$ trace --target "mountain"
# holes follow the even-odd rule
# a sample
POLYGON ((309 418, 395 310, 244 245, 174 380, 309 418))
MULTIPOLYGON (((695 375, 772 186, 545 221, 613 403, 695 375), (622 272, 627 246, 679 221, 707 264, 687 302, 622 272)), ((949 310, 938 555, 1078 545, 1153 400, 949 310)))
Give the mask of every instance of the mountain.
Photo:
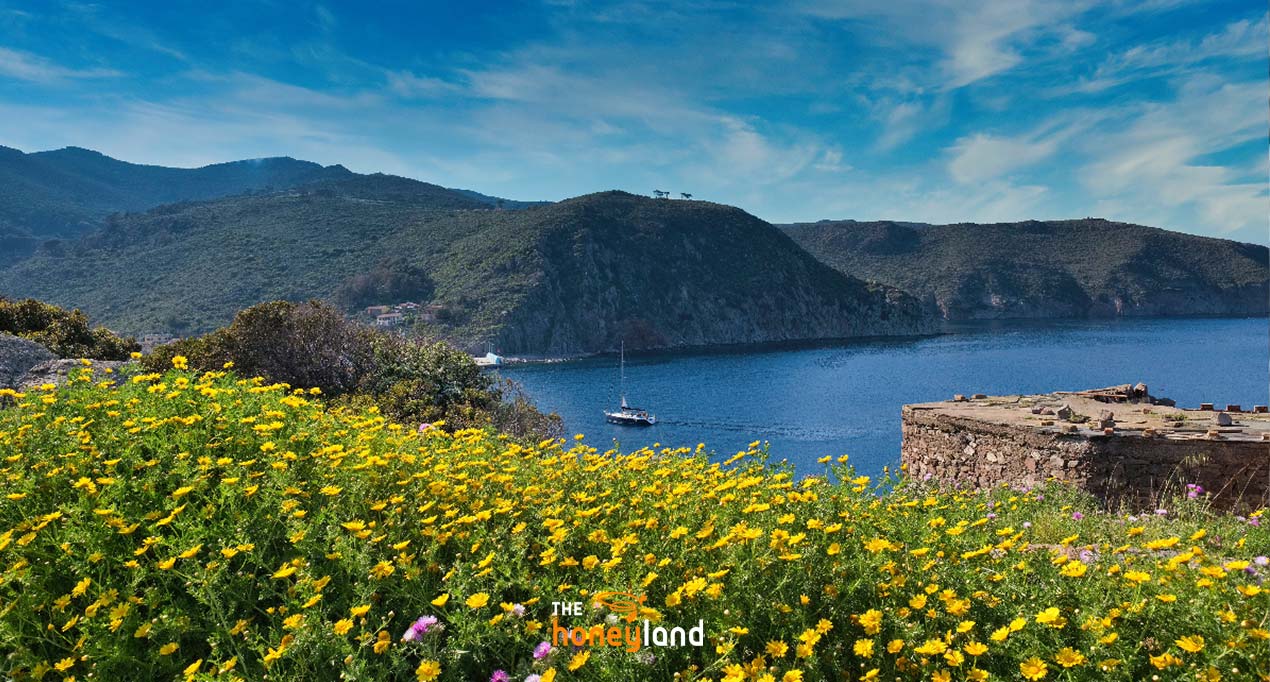
MULTIPOLYGON (((243 160, 189 169, 127 163, 78 146, 30 154, 0 145, 0 266, 30 254, 45 239, 74 237, 99 228, 108 215, 119 212, 135 212, 177 202, 204 200, 258 191, 270 192, 320 183, 371 177, 353 173, 340 165, 327 166, 286 157, 243 160)), ((429 184, 437 193, 446 192, 465 200, 462 204, 471 206, 479 204, 504 208, 520 208, 529 202, 514 202, 463 190, 449 190, 429 184)))
POLYGON ((1029 221, 1016 223, 931 225, 918 223, 835 221, 783 225, 779 227, 811 254, 845 274, 902 288, 938 310, 947 319, 1047 318, 1198 315, 1265 315, 1270 313, 1270 252, 1263 246, 1179 233, 1146 226, 1090 218, 1085 220, 1029 221))
POLYGON ((45 242, 33 256, 0 271, 0 293, 77 306, 111 328, 130 333, 156 331, 201 332, 227 323, 237 310, 262 300, 342 297, 367 279, 406 284, 395 288, 444 305, 444 322, 429 330, 474 348, 493 340, 504 353, 569 354, 611 350, 623 337, 633 349, 931 332, 934 322, 913 299, 889 287, 865 285, 816 261, 776 228, 736 208, 696 201, 655 200, 613 191, 515 211, 494 210, 464 194, 393 176, 358 176, 284 191, 170 205, 139 213, 112 215, 101 229, 77 239, 45 242))

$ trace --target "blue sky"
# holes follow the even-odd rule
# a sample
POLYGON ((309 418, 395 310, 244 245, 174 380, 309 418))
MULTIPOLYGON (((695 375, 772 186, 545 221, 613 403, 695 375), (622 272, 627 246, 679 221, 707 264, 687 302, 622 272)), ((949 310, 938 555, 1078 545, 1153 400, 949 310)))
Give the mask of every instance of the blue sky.
POLYGON ((1188 2, 1184 0, 928 0, 737 2, 702 0, 675 2, 339 3, 298 0, 246 3, 15 3, 0 0, 0 144, 31 151, 77 144, 134 162, 190 166, 243 158, 288 155, 366 172, 381 171, 517 199, 556 199, 612 188, 645 193, 657 187, 739 206, 770 221, 884 218, 944 222, 1099 216, 1260 243, 1269 242, 1267 16, 1265 2, 1188 2))

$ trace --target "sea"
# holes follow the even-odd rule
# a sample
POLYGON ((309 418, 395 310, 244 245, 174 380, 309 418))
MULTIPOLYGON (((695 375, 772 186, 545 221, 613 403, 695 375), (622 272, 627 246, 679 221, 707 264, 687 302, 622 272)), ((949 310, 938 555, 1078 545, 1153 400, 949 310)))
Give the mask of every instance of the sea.
POLYGON ((603 412, 619 403, 619 361, 616 355, 549 363, 504 366, 497 371, 520 384, 541 409, 560 414, 568 434, 584 434, 588 443, 603 450, 615 445, 625 451, 647 446, 694 447, 703 442, 714 459, 726 459, 755 441, 768 442, 772 461, 788 460, 801 476, 825 471, 817 458, 847 454, 858 472, 876 476, 900 460, 901 405, 950 399, 955 394, 1010 395, 1086 389, 1126 383, 1146 382, 1152 395, 1175 399, 1180 407, 1195 407, 1202 403, 1270 404, 1270 321, 1265 318, 1172 318, 1052 321, 1007 321, 948 324, 941 335, 918 338, 865 339, 815 344, 733 347, 626 355, 626 393, 629 403, 655 413, 658 423, 650 428, 606 424, 603 412))

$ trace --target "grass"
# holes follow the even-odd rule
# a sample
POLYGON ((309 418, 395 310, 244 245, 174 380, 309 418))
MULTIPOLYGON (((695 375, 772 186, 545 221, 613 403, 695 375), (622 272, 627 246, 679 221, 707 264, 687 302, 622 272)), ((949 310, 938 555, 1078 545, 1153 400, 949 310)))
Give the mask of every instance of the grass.
POLYGON ((660 680, 1016 680, 1266 679, 1270 672, 1269 600, 1263 587, 1270 536, 1259 520, 1211 513, 1202 499, 1179 499, 1142 518, 1099 512, 1093 499, 1057 483, 1033 491, 939 492, 900 478, 858 476, 845 461, 825 461, 825 475, 798 478, 755 445, 724 463, 711 463, 703 448, 599 452, 580 439, 523 444, 484 430, 418 432, 389 422, 373 411, 329 410, 307 391, 219 373, 110 374, 87 366, 66 388, 0 394, 9 407, 0 411, 0 651, 0 676, 25 679, 176 680, 660 680), (558 617, 560 627, 625 626, 676 627, 703 626, 704 644, 673 647, 551 646, 554 602, 582 602, 582 615, 558 617))

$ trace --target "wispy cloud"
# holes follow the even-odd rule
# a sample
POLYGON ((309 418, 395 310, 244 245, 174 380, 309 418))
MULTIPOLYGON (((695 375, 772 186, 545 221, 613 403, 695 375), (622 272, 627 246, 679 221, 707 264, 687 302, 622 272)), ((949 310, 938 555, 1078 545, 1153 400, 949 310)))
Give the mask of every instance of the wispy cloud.
POLYGON ((48 84, 71 80, 108 78, 119 77, 121 73, 112 69, 94 67, 90 68, 74 68, 65 66, 33 53, 8 48, 0 47, 0 76, 31 82, 48 84))

